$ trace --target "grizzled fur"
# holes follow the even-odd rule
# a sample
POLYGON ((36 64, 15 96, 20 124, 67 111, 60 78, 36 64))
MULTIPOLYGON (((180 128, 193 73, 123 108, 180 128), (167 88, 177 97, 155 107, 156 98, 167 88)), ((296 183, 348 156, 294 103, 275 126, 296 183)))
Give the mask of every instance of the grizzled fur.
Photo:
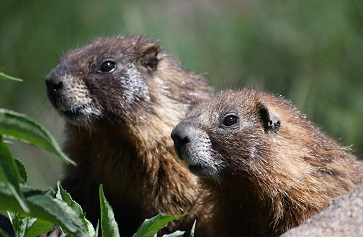
POLYGON ((183 121, 177 125, 172 134, 178 156, 186 162, 191 172, 200 176, 202 186, 209 195, 204 204, 213 206, 211 227, 215 236, 277 236, 292 227, 298 225, 306 219, 326 208, 331 198, 343 194, 363 180, 363 165, 350 153, 350 149, 342 146, 324 134, 288 101, 280 97, 253 89, 244 89, 240 91, 224 91, 214 98, 194 107, 183 121))
POLYGON ((66 168, 65 176, 62 183, 65 188, 87 213, 87 217, 95 224, 99 216, 98 186, 102 183, 106 197, 114 210, 122 236, 131 236, 143 221, 159 213, 178 214, 190 212, 188 216, 169 225, 168 230, 182 229, 190 230, 197 213, 193 205, 199 208, 196 177, 176 160, 170 135, 171 130, 185 115, 191 104, 210 97, 211 91, 203 77, 186 71, 156 44, 146 38, 134 36, 121 37, 100 38, 83 47, 74 49, 66 53, 60 60, 59 64, 49 74, 46 79, 48 98, 61 115, 66 118, 66 130, 67 138, 64 149, 69 156, 77 162, 77 167, 70 166, 66 168))

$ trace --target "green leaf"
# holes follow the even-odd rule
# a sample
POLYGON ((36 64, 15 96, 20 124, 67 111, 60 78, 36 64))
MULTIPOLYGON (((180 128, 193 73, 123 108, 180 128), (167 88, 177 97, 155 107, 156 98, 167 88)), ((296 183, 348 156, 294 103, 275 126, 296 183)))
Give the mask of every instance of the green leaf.
POLYGON ((37 195, 33 195, 27 198, 27 199, 34 207, 31 213, 31 215, 43 220, 47 220, 64 228, 70 232, 74 233, 78 236, 86 236, 86 228, 78 217, 78 215, 65 203, 57 199, 51 199, 51 198, 41 194, 37 195))
POLYGON ((8 212, 11 219, 11 222, 13 226, 15 233, 16 236, 25 236, 26 233, 29 228, 35 223, 36 219, 37 218, 27 217, 19 217, 22 216, 17 213, 8 212))
POLYGON ((54 224, 50 222, 38 219, 36 219, 36 220, 27 230, 24 236, 25 237, 31 237, 38 236, 40 235, 48 232, 53 228, 54 224))
POLYGON ((85 225, 90 236, 95 236, 95 232, 96 233, 91 222, 86 219, 85 214, 79 204, 73 200, 69 193, 66 192, 61 185, 59 181, 57 184, 58 193, 57 191, 56 197, 61 200, 65 202, 77 213, 78 217, 82 220, 84 225, 85 225))
POLYGON ((57 192, 56 197, 61 200, 68 204, 78 215, 82 215, 83 213, 83 211, 80 205, 73 200, 70 195, 70 194, 65 191, 61 185, 59 181, 57 184, 57 192))
POLYGON ((8 148, 0 135, 0 161, 1 159, 0 166, 0 180, 2 180, 7 188, 12 194, 18 202, 23 210, 26 212, 29 212, 29 209, 24 198, 22 193, 20 189, 21 178, 18 169, 15 159, 12 156, 8 148))
POLYGON ((99 229, 99 222, 98 220, 96 227, 95 233, 94 237, 98 237, 99 229))
POLYGON ((20 160, 15 158, 15 160, 19 173, 20 176, 24 184, 27 182, 28 177, 25 166, 20 160))
POLYGON ((10 80, 22 82, 24 80, 11 76, 4 74, 6 73, 0 72, 0 73, 0 79, 6 80, 10 80))
POLYGON ((169 222, 180 218, 186 215, 188 214, 185 214, 173 216, 172 216, 164 214, 158 214, 158 215, 150 219, 146 219, 139 229, 133 236, 134 237, 152 237, 161 229, 165 227, 169 222))
POLYGON ((189 237, 194 237, 195 232, 196 220, 195 220, 192 227, 189 237))
POLYGON ((113 211, 110 205, 106 199, 104 195, 102 183, 99 188, 100 205, 101 213, 101 223, 102 237, 108 237, 110 236, 115 237, 119 237, 119 231, 118 226, 115 220, 113 211))
POLYGON ((76 236, 87 236, 86 226, 84 224, 78 217, 77 213, 70 208, 66 203, 58 199, 52 197, 46 192, 34 189, 28 186, 22 185, 20 187, 23 194, 28 204, 30 211, 29 213, 25 213, 16 200, 14 200, 12 193, 8 190, 3 182, 0 182, 0 210, 6 210, 37 218, 41 220, 47 221, 57 225, 68 231, 68 232, 75 233, 76 236))
POLYGON ((162 237, 182 237, 185 232, 186 231, 180 231, 178 230, 170 234, 163 235, 162 237))
POLYGON ((67 163, 76 164, 72 160, 67 157, 61 150, 59 146, 51 134, 47 130, 27 116, 10 110, 0 109, 0 133, 7 137, 29 143, 36 146, 44 149, 54 154, 61 159, 67 163))
POLYGON ((32 217, 28 217, 23 215, 19 213, 10 212, 8 211, 9 216, 14 229, 16 234, 16 236, 27 237, 32 237, 41 235, 50 231, 54 225, 54 224, 47 221, 40 220, 32 217))

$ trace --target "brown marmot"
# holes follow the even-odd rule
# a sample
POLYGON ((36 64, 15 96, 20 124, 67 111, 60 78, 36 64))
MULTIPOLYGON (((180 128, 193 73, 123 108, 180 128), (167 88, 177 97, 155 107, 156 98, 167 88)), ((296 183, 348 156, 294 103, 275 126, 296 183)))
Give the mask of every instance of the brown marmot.
POLYGON ((62 184, 65 188, 87 213, 87 217, 95 224, 99 216, 98 186, 102 183, 106 197, 112 206, 122 236, 131 236, 146 218, 150 218, 159 213, 165 213, 173 215, 191 212, 188 216, 179 221, 171 223, 168 227, 169 232, 176 229, 190 230, 197 214, 191 210, 198 197, 197 188, 197 178, 186 169, 183 164, 178 163, 170 136, 172 129, 184 116, 191 105, 211 96, 211 89, 203 77, 186 71, 154 42, 139 36, 121 36, 97 39, 85 46, 71 50, 62 56, 59 63, 46 78, 47 94, 51 103, 66 120, 66 131, 67 137, 64 148, 69 157, 77 162, 77 166, 67 166, 62 184))
POLYGON ((187 163, 191 172, 199 176, 201 184, 209 195, 205 202, 206 206, 213 205, 211 226, 215 236, 277 236, 292 227, 298 225, 307 218, 326 208, 331 198, 344 193, 363 180, 363 165, 350 153, 350 149, 342 146, 323 133, 288 101, 281 97, 249 88, 238 91, 225 91, 209 101, 203 102, 193 108, 184 120, 177 125, 172 134, 178 156, 187 163))

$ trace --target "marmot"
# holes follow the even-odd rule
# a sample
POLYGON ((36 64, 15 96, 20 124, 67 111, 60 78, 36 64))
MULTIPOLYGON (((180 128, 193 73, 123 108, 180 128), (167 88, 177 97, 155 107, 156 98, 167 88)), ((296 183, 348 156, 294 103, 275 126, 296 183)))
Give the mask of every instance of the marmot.
POLYGON ((174 215, 190 212, 188 216, 169 225, 167 230, 172 231, 176 229, 190 230, 196 215, 191 209, 195 207, 198 198, 197 185, 197 177, 191 174, 176 157, 170 135, 173 128, 185 115, 191 105, 211 96, 212 90, 203 77, 186 71, 154 42, 142 36, 121 36, 117 37, 100 38, 82 47, 71 50, 62 56, 59 63, 46 78, 47 94, 51 103, 66 120, 66 132, 67 136, 64 149, 71 159, 76 160, 77 166, 67 166, 62 184, 65 188, 87 213, 86 217, 96 224, 99 216, 98 185, 103 184, 105 195, 112 207, 122 236, 132 236, 145 219, 163 213, 174 215))
POLYGON ((350 153, 350 149, 342 146, 323 133, 288 101, 283 98, 255 89, 247 88, 239 91, 228 90, 209 100, 196 105, 188 114, 186 118, 175 127, 172 133, 176 151, 180 159, 186 162, 191 172, 199 176, 201 184, 208 196, 204 205, 213 205, 211 225, 215 236, 277 236, 292 227, 298 225, 307 218, 326 208, 331 198, 344 193, 363 180, 363 165, 350 153))

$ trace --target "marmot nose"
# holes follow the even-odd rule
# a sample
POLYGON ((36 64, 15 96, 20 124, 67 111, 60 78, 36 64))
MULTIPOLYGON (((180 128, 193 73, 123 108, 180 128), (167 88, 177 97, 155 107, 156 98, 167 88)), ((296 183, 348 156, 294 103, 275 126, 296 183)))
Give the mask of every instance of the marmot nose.
POLYGON ((45 81, 48 91, 49 92, 56 92, 61 89, 63 88, 64 84, 62 80, 66 74, 67 72, 67 67, 62 65, 58 65, 57 67, 52 70, 46 78, 45 81))
POLYGON ((54 92, 63 88, 63 81, 57 76, 52 73, 51 74, 47 76, 45 81, 47 88, 49 92, 54 92))
POLYGON ((174 149, 176 153, 176 154, 179 158, 179 159, 183 160, 183 152, 185 149, 185 145, 189 143, 190 143, 190 138, 188 134, 188 130, 186 126, 183 125, 183 122, 181 122, 174 128, 171 134, 171 137, 174 141, 174 149))
POLYGON ((171 134, 171 138, 175 141, 173 142, 179 146, 181 146, 185 145, 190 142, 190 137, 189 139, 188 133, 186 127, 181 124, 178 124, 173 130, 171 134))

